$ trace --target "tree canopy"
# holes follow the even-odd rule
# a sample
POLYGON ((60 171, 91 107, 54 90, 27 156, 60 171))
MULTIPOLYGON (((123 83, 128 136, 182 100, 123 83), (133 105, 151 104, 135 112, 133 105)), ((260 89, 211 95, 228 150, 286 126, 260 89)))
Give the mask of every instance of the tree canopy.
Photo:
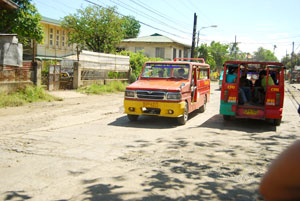
POLYGON ((3 33, 18 34, 19 39, 24 43, 26 41, 25 38, 35 39, 37 42, 41 43, 43 39, 43 35, 44 35, 42 27, 40 24, 41 17, 37 10, 33 4, 31 4, 31 0, 11 0, 14 2, 19 6, 19 9, 15 10, 1 10, 0 15, 0 32, 3 33))
POLYGON ((278 60, 272 51, 265 49, 261 47, 259 47, 257 51, 254 52, 254 55, 253 60, 260 61, 278 61, 278 60))
POLYGON ((258 48, 258 50, 254 52, 252 58, 250 53, 244 52, 241 51, 238 46, 238 43, 228 44, 222 44, 219 42, 212 41, 210 45, 205 44, 201 44, 201 46, 197 48, 198 57, 200 58, 204 58, 206 62, 210 65, 211 69, 211 70, 215 71, 217 69, 221 69, 225 61, 230 60, 242 60, 247 61, 245 60, 262 61, 278 61, 278 60, 274 54, 274 53, 269 50, 262 48, 263 47, 258 48))
POLYGON ((115 7, 106 8, 102 8, 97 6, 89 6, 84 9, 78 9, 76 14, 72 14, 64 17, 62 24, 63 27, 71 30, 68 34, 69 39, 68 42, 71 43, 75 43, 83 49, 87 49, 96 52, 103 52, 108 53, 115 52, 117 46, 121 41, 125 37, 129 37, 138 35, 139 29, 139 25, 136 20, 132 17, 120 17, 117 13, 115 7))
POLYGON ((300 53, 296 54, 286 55, 286 56, 282 58, 281 62, 288 68, 294 68, 295 64, 296 66, 300 66, 300 53))
POLYGON ((134 17, 130 16, 125 16, 121 19, 123 19, 123 27, 125 31, 125 35, 124 37, 125 39, 132 38, 136 38, 138 36, 140 29, 141 25, 140 24, 134 17))

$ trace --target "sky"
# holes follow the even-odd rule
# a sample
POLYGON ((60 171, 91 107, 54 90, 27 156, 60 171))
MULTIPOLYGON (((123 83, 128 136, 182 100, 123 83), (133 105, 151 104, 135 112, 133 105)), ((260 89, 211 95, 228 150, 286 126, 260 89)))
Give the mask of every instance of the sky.
POLYGON ((89 1, 104 7, 115 6, 119 15, 129 15, 134 16, 136 20, 140 21, 141 25, 139 36, 147 36, 156 33, 169 37, 179 42, 191 45, 194 19, 194 12, 197 16, 197 24, 196 31, 200 30, 199 43, 205 43, 209 44, 213 41, 229 44, 236 41, 241 51, 252 53, 260 47, 271 50, 279 60, 287 54, 291 54, 293 50, 293 41, 295 54, 300 52, 300 1, 298 0, 231 0, 130 0, 32 0, 41 15, 47 17, 60 20, 67 15, 76 13, 77 9, 81 9, 92 4, 87 1, 89 1), (210 27, 215 25, 218 27, 210 27))

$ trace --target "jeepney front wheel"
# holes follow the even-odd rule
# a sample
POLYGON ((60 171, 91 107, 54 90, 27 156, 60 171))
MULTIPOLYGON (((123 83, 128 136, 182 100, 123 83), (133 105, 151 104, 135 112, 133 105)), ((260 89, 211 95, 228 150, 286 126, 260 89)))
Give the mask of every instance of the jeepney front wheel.
POLYGON ((177 119, 178 123, 181 125, 187 124, 186 123, 188 119, 188 105, 186 101, 185 103, 185 107, 183 115, 177 119))
POLYGON ((199 108, 199 112, 201 113, 205 112, 206 109, 207 97, 205 94, 204 100, 204 104, 199 108))
POLYGON ((275 126, 279 126, 281 123, 281 119, 273 119, 273 125, 275 126))
POLYGON ((135 115, 127 114, 128 119, 131 121, 137 121, 137 120, 139 116, 137 115, 135 115))

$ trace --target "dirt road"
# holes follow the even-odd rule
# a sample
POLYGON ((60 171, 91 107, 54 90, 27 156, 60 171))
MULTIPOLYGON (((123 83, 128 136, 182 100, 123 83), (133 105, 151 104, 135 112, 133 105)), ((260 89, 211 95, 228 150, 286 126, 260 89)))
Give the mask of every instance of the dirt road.
POLYGON ((276 128, 264 121, 248 120, 235 120, 225 123, 219 113, 219 105, 220 91, 216 90, 217 84, 213 83, 211 93, 211 100, 205 113, 199 114, 192 114, 186 125, 179 127, 173 119, 149 117, 143 117, 134 123, 128 122, 127 118, 123 112, 123 93, 100 96, 88 96, 71 92, 55 92, 66 99, 61 102, 38 103, 16 108, 0 109, 0 200, 105 200, 138 200, 142 201, 157 200, 262 200, 257 190, 261 178, 271 161, 287 146, 300 137, 300 119, 296 109, 296 105, 290 93, 286 93, 284 109, 284 115, 282 125, 276 128))

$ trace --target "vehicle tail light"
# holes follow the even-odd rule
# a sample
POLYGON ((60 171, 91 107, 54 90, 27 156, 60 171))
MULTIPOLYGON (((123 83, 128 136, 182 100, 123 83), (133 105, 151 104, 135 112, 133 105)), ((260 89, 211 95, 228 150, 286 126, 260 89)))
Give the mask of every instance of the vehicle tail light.
POLYGON ((278 106, 280 105, 280 93, 276 93, 276 101, 275 105, 278 106))
POLYGON ((224 102, 228 103, 226 102, 228 102, 229 90, 224 90, 224 102))

